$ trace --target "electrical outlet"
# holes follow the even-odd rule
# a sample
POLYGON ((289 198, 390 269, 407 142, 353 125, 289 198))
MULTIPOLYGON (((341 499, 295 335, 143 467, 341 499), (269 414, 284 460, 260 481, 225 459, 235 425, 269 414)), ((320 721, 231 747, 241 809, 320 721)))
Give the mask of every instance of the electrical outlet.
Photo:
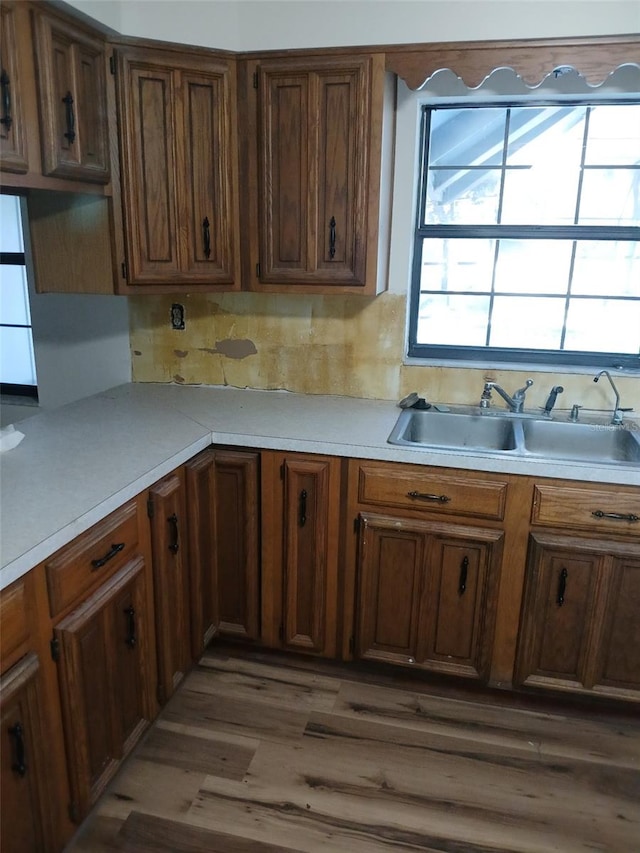
POLYGON ((185 314, 184 305, 175 302, 171 307, 170 325, 173 330, 185 330, 185 314))

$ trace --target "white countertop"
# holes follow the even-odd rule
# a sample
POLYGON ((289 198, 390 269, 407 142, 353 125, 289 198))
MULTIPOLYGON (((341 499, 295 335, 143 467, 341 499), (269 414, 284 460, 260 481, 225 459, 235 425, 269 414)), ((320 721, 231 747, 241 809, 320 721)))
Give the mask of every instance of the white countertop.
POLYGON ((640 486, 640 471, 618 466, 593 467, 589 464, 502 457, 478 452, 409 450, 386 442, 400 411, 393 402, 200 386, 184 386, 136 383, 122 386, 55 410, 19 422, 16 428, 26 436, 16 448, 0 455, 0 590, 120 506, 212 443, 395 461, 458 468, 640 486))

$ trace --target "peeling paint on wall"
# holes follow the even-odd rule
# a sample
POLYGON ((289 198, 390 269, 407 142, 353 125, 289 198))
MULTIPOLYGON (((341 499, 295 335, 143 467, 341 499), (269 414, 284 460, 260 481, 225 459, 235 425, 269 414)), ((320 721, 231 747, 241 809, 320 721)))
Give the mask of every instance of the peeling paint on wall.
MULTIPOLYGON (((184 349, 176 349, 176 332, 167 327, 166 318, 173 296, 130 297, 131 347, 136 356, 132 365, 134 381, 221 385, 266 389, 283 389, 295 392, 397 400, 414 390, 432 400, 474 404, 479 400, 487 368, 472 369, 444 366, 403 365, 405 338, 406 296, 389 292, 376 297, 232 293, 228 294, 200 294, 181 297, 190 317, 185 331, 179 332, 184 349)), ((605 387, 593 384, 591 375, 507 370, 502 368, 489 371, 509 392, 523 386, 527 377, 535 379, 527 397, 529 407, 543 406, 551 386, 560 383, 566 388, 556 407, 570 409, 572 404, 607 410, 612 402, 605 387)), ((640 410, 640 383, 636 377, 616 377, 624 405, 640 410)))

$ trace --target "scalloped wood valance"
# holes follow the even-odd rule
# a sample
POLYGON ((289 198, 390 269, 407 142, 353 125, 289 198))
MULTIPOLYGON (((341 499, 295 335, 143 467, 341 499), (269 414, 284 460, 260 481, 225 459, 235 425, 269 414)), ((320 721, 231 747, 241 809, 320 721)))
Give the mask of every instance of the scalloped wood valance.
POLYGON ((411 89, 419 89, 433 73, 447 68, 460 77, 469 88, 476 88, 495 68, 511 67, 529 86, 536 86, 556 68, 570 66, 583 76, 590 85, 599 85, 618 67, 625 64, 640 64, 640 35, 532 40, 449 42, 386 47, 386 69, 400 76, 411 89))

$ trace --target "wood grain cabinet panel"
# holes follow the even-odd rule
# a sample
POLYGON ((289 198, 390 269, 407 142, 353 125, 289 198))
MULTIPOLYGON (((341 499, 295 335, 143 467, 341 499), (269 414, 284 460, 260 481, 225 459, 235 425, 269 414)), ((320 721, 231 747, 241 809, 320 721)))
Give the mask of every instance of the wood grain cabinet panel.
POLYGON ((30 653, 12 667, 0 680, 0 847, 4 853, 52 853, 55 849, 52 831, 51 798, 47 790, 47 782, 50 778, 47 760, 47 743, 42 727, 43 709, 39 675, 39 663, 36 654, 30 653))
POLYGON ((65 737, 72 794, 71 814, 74 821, 80 821, 102 792, 123 758, 131 749, 150 722, 148 695, 149 677, 145 667, 149 657, 147 627, 144 560, 138 556, 107 581, 89 598, 54 628, 59 651, 60 686, 65 737))
POLYGON ((152 48, 119 47, 116 52, 124 218, 128 284, 149 287, 194 285, 201 289, 239 289, 240 282, 236 242, 238 233, 237 156, 235 114, 235 62, 152 48))
POLYGON ((199 655, 211 638, 218 635, 247 640, 257 640, 260 634, 259 605, 260 582, 259 547, 259 453, 213 447, 200 454, 186 466, 188 506, 189 515, 191 598, 193 627, 192 638, 194 657, 199 655))
POLYGON ((148 504, 151 526, 158 669, 158 701, 162 704, 167 701, 190 668, 192 663, 191 644, 188 531, 185 478, 183 469, 179 469, 154 485, 150 490, 148 504))
POLYGON ((357 601, 356 655, 364 658, 413 665, 419 668, 486 681, 489 674, 498 576, 502 552, 503 532, 459 525, 447 525, 364 513, 360 518, 360 535, 358 555, 359 587, 357 601))
POLYGON ((584 693, 598 693, 618 698, 640 699, 640 624, 638 617, 640 598, 640 546, 635 542, 611 541, 539 532, 531 535, 520 628, 515 682, 521 685, 584 693))
POLYGON ((260 62, 256 77, 258 88, 258 151, 259 265, 256 289, 313 289, 376 294, 377 235, 381 154, 382 79, 383 69, 376 56, 273 59, 260 62))
POLYGON ((0 170, 18 173, 26 173, 29 168, 25 115, 25 101, 27 91, 23 84, 22 71, 19 61, 19 50, 30 50, 31 46, 28 20, 22 11, 18 11, 16 3, 3 2, 0 11, 1 20, 0 43, 0 170))
POLYGON ((37 87, 40 113, 43 175, 99 183, 108 183, 110 178, 107 107, 105 72, 105 42, 66 20, 37 9, 33 13, 34 39, 37 87))
POLYGON ((321 455, 297 453, 262 452, 262 604, 263 624, 262 639, 265 644, 327 657, 335 657, 338 646, 338 587, 341 498, 341 464, 339 459, 321 455))

